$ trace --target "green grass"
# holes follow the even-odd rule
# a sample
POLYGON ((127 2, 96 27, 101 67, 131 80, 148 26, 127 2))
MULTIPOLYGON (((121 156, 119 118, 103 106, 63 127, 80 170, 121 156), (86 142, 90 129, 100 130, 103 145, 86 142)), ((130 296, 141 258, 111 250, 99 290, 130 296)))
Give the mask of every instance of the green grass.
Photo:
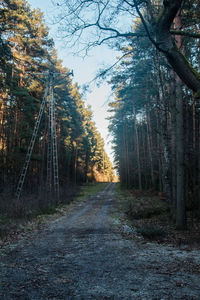
POLYGON ((74 200, 82 201, 98 193, 103 189, 105 188, 108 183, 103 183, 100 182, 96 183, 91 183, 85 184, 81 186, 80 187, 78 194, 75 196, 74 200))

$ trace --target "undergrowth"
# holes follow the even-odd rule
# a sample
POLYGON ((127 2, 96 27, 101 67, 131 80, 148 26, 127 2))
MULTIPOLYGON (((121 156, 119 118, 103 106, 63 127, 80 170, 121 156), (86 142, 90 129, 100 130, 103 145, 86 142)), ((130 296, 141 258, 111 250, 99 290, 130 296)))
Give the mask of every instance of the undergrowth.
MULTIPOLYGON (((0 239, 3 240, 10 234, 15 233, 19 231, 28 231, 32 229, 33 223, 41 223, 46 218, 55 218, 60 215, 63 215, 68 208, 70 204, 76 201, 83 201, 102 190, 108 183, 88 183, 81 186, 71 187, 71 190, 67 191, 65 195, 61 199, 61 203, 57 206, 52 204, 52 200, 49 205, 43 200, 33 196, 25 197, 20 201, 20 205, 16 206, 16 199, 10 200, 8 208, 4 209, 0 209, 0 239)), ((3 208, 3 203, 1 203, 0 208, 3 208)))
POLYGON ((193 217, 190 211, 187 211, 188 226, 187 230, 181 231, 176 230, 176 226, 173 218, 171 215, 169 207, 167 203, 157 195, 151 191, 146 191, 130 190, 120 189, 119 184, 116 188, 116 197, 118 204, 120 208, 123 212, 127 222, 131 226, 140 234, 142 235, 144 239, 156 241, 160 243, 172 244, 176 246, 193 247, 200 247, 200 239, 199 235, 200 229, 200 223, 197 219, 193 223, 193 217))
POLYGON ((141 234, 142 236, 147 238, 150 239, 156 239, 162 237, 164 237, 166 234, 165 230, 161 228, 155 227, 149 227, 145 226, 147 227, 141 227, 137 228, 137 232, 141 234))

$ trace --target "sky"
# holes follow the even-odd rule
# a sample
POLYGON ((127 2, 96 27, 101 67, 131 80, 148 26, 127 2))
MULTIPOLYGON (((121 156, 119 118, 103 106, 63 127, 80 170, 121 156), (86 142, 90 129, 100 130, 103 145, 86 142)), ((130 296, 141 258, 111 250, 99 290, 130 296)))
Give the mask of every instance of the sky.
MULTIPOLYGON (((74 74, 73 82, 77 82, 79 86, 86 84, 92 80, 95 77, 98 70, 100 68, 104 65, 111 65, 116 61, 117 52, 107 48, 106 46, 97 47, 92 50, 87 57, 84 58, 77 56, 72 55, 73 49, 68 49, 62 39, 57 37, 57 27, 53 24, 52 20, 54 13, 55 9, 52 4, 51 0, 28 0, 28 2, 32 8, 40 8, 44 14, 45 22, 48 26, 50 30, 50 35, 54 40, 55 44, 58 54, 58 58, 63 60, 63 65, 71 70, 73 70, 74 74)), ((111 160, 113 160, 111 145, 111 137, 108 131, 108 121, 105 119, 109 116, 107 112, 108 106, 108 101, 112 99, 110 86, 105 82, 98 88, 95 83, 92 83, 90 87, 90 93, 85 94, 84 98, 86 105, 91 105, 94 117, 95 122, 98 130, 101 134, 104 139, 105 143, 105 149, 111 160)))

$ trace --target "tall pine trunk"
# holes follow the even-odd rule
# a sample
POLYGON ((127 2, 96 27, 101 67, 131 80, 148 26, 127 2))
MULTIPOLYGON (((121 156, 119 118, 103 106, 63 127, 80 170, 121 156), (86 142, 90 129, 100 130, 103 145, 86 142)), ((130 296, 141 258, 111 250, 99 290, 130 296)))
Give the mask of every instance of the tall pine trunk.
POLYGON ((137 123, 135 107, 135 99, 133 95, 133 107, 134 123, 135 139, 136 155, 137 164, 138 174, 138 184, 140 191, 142 188, 141 171, 140 157, 139 148, 138 134, 137 123))
POLYGON ((176 177, 177 179, 176 170, 176 121, 177 123, 176 116, 176 93, 175 89, 176 87, 174 83, 175 73, 172 72, 171 75, 172 83, 170 86, 170 96, 171 102, 170 102, 171 122, 171 181, 172 185, 171 194, 171 212, 175 220, 176 216, 176 212, 177 194, 177 182, 176 177))
POLYGON ((176 217, 176 225, 177 229, 185 229, 186 227, 186 213, 185 192, 185 187, 184 160, 184 123, 183 112, 184 114, 183 105, 181 82, 179 78, 177 78, 176 83, 177 81, 177 85, 176 89, 177 93, 176 110, 176 161, 177 186, 177 196, 176 217))
POLYGON ((151 139, 152 141, 151 133, 152 135, 150 120, 149 104, 147 102, 146 107, 146 108, 147 126, 146 124, 147 128, 147 144, 149 155, 150 164, 151 176, 152 187, 154 187, 154 176, 153 163, 152 150, 152 146, 151 139))

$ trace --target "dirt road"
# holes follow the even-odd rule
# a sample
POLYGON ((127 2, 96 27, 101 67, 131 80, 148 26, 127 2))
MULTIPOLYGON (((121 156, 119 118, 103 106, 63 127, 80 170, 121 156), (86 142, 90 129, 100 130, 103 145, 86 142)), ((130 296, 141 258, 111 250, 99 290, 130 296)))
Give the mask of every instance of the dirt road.
POLYGON ((158 245, 132 239, 128 239, 120 233, 123 227, 114 216, 117 210, 114 198, 114 184, 108 184, 105 189, 84 203, 77 203, 65 215, 51 222, 43 230, 32 233, 28 238, 20 240, 15 246, 3 248, 0 255, 0 299, 21 299, 25 300, 66 299, 155 299, 200 299, 200 254, 196 251, 188 252, 170 247, 158 245))

